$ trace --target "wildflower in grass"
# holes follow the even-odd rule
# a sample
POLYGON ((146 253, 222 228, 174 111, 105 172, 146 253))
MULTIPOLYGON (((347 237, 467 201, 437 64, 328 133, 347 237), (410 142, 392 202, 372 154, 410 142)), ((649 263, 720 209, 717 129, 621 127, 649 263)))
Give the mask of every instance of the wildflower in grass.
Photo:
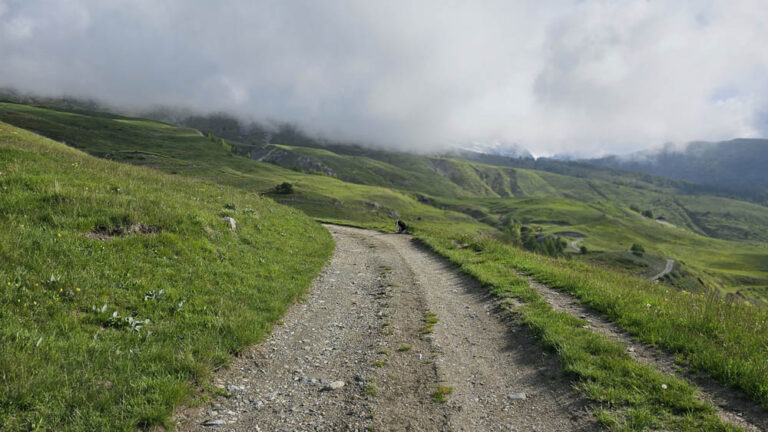
POLYGON ((661 384, 662 391, 663 390, 665 390, 669 387, 665 384, 661 384))

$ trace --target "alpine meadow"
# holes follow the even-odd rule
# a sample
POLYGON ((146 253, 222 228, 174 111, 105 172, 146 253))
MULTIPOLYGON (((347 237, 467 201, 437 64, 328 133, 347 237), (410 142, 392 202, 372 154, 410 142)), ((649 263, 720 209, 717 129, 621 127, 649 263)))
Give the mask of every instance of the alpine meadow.
POLYGON ((0 321, 0 431, 768 431, 768 134, 764 38, 768 7, 756 0, 738 0, 729 4, 586 0, 537 5, 530 2, 245 2, 222 4, 168 0, 130 4, 0 1, 0 321))

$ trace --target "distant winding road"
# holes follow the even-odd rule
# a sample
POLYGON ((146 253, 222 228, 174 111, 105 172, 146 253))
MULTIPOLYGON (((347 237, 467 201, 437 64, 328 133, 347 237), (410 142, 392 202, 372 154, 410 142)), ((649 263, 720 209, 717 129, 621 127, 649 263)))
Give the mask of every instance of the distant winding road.
POLYGON ((673 269, 675 261, 674 259, 666 259, 666 266, 664 270, 658 274, 649 279, 651 281, 655 281, 670 273, 673 269))
POLYGON ((571 247, 577 251, 581 251, 580 250, 579 244, 584 240, 584 237, 581 237, 574 240, 570 242, 571 247))

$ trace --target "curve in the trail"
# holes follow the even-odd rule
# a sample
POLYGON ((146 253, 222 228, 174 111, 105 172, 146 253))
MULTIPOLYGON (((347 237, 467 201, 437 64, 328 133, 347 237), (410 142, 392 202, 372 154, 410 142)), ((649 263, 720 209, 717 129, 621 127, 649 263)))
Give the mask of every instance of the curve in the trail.
POLYGON ((580 251, 579 245, 585 238, 583 237, 581 237, 574 240, 570 242, 571 247, 577 251, 580 251))
POLYGON ((675 260, 673 259, 668 259, 670 258, 666 259, 666 265, 663 271, 649 279, 651 281, 655 281, 663 277, 673 271, 675 260))

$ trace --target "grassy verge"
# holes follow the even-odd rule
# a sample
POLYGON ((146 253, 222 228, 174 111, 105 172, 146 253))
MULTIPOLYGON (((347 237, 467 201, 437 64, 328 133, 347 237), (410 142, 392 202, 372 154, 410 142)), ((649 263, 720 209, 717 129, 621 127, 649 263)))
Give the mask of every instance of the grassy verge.
POLYGON ((297 211, 241 190, 172 176, 149 170, 101 160, 0 122, 0 347, 0 424, 4 430, 130 430, 168 424, 174 405, 189 399, 213 367, 223 364, 232 354, 264 337, 288 304, 304 290, 332 251, 332 240, 324 229, 297 211), (238 228, 234 232, 224 217, 234 217, 238 228))
POLYGON ((462 271, 481 281, 495 295, 501 298, 513 297, 523 302, 518 307, 511 301, 508 306, 538 337, 544 345, 556 351, 563 364, 564 371, 575 378, 577 388, 588 398, 598 403, 596 414, 601 423, 612 430, 735 430, 730 426, 722 423, 711 406, 697 400, 695 388, 684 380, 661 373, 652 368, 632 360, 623 346, 585 328, 585 321, 554 310, 531 288, 527 280, 516 275, 510 269, 511 262, 522 252, 492 240, 476 242, 467 247, 460 247, 446 235, 434 233, 419 235, 422 242, 460 267, 462 271))
POLYGON ((763 308, 753 306, 746 302, 728 301, 715 294, 699 294, 676 290, 663 285, 608 271, 581 263, 562 259, 555 259, 518 251, 494 242, 485 242, 501 265, 518 269, 553 287, 572 294, 619 325, 626 331, 649 345, 662 347, 679 355, 678 359, 696 369, 704 371, 722 383, 740 389, 758 403, 768 408, 768 364, 765 360, 768 338, 768 312, 763 308))

